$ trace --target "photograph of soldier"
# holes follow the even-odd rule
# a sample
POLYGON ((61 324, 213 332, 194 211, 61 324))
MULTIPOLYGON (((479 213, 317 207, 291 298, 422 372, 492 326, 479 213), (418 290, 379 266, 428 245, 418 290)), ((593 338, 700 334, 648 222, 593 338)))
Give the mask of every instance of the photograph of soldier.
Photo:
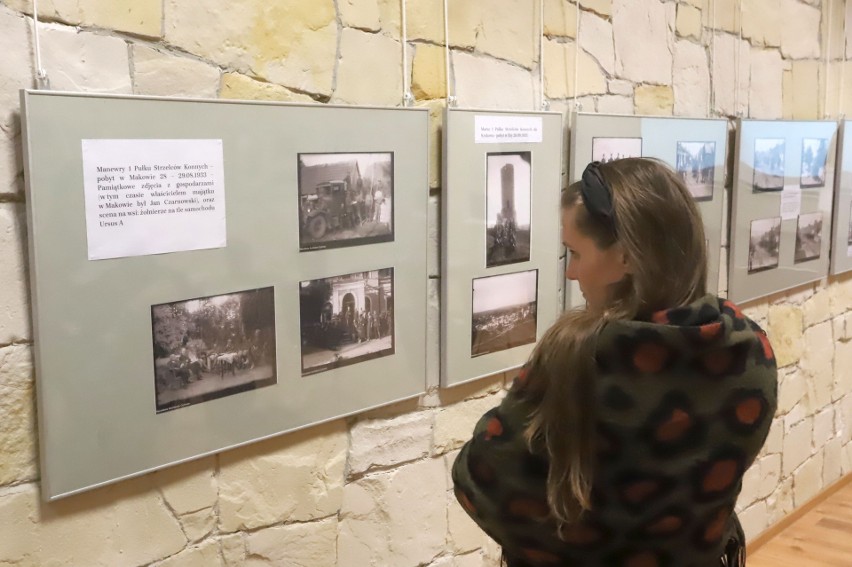
POLYGON ((151 307, 152 319, 154 364, 154 378, 157 413, 272 385, 277 384, 273 287, 257 289, 156 305, 151 307))
POLYGON ((472 335, 471 358, 508 349, 535 342, 537 326, 537 286, 538 270, 528 271, 474 279, 472 287, 472 335))
POLYGON ((298 155, 298 178, 300 251, 307 251, 394 241, 393 210, 394 180, 394 161, 392 152, 374 153, 345 153, 313 154, 303 153, 298 155))
POLYGON ((593 138, 592 161, 597 161, 605 163, 620 159, 632 157, 642 157, 642 138, 593 138))
POLYGON ((676 163, 677 172, 696 201, 705 201, 712 200, 713 194, 716 146, 715 142, 677 142, 676 163))
POLYGON ((785 157, 785 139, 759 138, 755 140, 754 161, 754 171, 753 188, 754 192, 767 191, 783 191, 784 183, 785 157))
POLYGON ((748 273, 752 273, 777 268, 779 261, 781 230, 781 217, 774 217, 764 219, 754 220, 751 224, 748 267, 748 273))
POLYGON ((800 187, 805 188, 809 188, 824 187, 826 179, 826 166, 828 151, 828 139, 817 139, 805 138, 803 141, 801 171, 800 187))
POLYGON ((821 246, 822 242, 821 235, 823 223, 823 216, 822 212, 817 212, 799 215, 798 219, 794 262, 797 263, 818 259, 821 254, 821 246))
POLYGON ((394 354, 395 350, 394 329, 394 299, 393 268, 384 269, 300 282, 300 295, 301 363, 303 377, 332 369, 394 354))
POLYGON ((486 267, 529 261, 530 257, 531 152, 515 152, 513 153, 488 153, 486 160, 487 164, 486 195, 486 267))

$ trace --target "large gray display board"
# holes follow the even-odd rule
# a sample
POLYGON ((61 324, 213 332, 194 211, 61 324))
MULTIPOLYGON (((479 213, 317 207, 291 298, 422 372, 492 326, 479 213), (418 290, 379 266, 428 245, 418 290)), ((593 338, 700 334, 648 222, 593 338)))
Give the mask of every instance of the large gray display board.
MULTIPOLYGON (((54 499, 166 466, 420 394, 425 389, 427 184, 428 113, 421 109, 389 109, 82 95, 26 91, 21 94, 28 197, 30 257, 43 497, 54 499), (89 260, 84 185, 84 151, 114 152, 117 146, 108 140, 142 140, 162 149, 161 140, 213 140, 209 147, 221 147, 227 241, 198 250, 89 260)), ((126 154, 127 168, 139 167, 140 154, 126 154)), ((155 178, 172 186, 171 172, 155 178)), ((150 198, 140 214, 153 214, 150 198)), ((150 232, 151 243, 169 236, 150 232)), ((98 191, 115 186, 98 180, 98 191)), ((190 165, 173 158, 178 171, 190 165)))
MULTIPOLYGON (((707 289, 709 293, 717 293, 720 268, 727 132, 727 121, 722 119, 700 119, 576 113, 574 117, 570 158, 569 177, 571 183, 578 182, 587 164, 592 161, 604 161, 627 157, 652 157, 664 161, 678 172, 695 198, 704 222, 705 237, 708 241, 708 272, 707 289)), ((566 307, 576 307, 585 304, 576 282, 566 282, 566 307)))
POLYGON ((737 123, 731 222, 731 242, 729 260, 729 299, 738 302, 744 302, 818 280, 828 275, 830 238, 838 124, 833 121, 768 121, 739 119, 737 123))
POLYGON ((835 177, 835 192, 831 259, 830 274, 837 275, 852 270, 852 122, 844 119, 839 136, 839 140, 837 173, 835 177))
POLYGON ((441 385, 451 386, 519 367, 525 362, 544 331, 554 322, 562 307, 560 283, 563 276, 559 270, 559 206, 562 153, 562 114, 550 112, 511 112, 447 109, 444 118, 443 175, 442 318, 441 385))

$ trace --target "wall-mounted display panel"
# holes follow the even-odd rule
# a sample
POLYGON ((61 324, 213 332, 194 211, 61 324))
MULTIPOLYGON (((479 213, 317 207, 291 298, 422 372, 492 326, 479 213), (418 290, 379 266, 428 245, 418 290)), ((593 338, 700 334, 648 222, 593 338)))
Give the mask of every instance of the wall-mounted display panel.
MULTIPOLYGON (((721 256, 727 129, 727 121, 720 119, 698 119, 576 113, 574 117, 574 126, 571 133, 571 150, 569 158, 569 183, 579 181, 585 167, 592 161, 606 162, 627 157, 650 157, 662 160, 676 170, 695 199, 703 219, 705 233, 708 243, 708 292, 717 293, 721 256)), ((576 282, 566 281, 565 308, 582 306, 586 303, 576 282)))
POLYGON ((421 394, 425 388, 427 276, 426 268, 428 111, 423 110, 88 95, 25 90, 22 100, 43 497, 55 499, 177 463, 421 394))
POLYGON ((839 160, 836 168, 834 208, 833 217, 833 230, 831 256, 830 273, 836 275, 852 270, 852 121, 844 120, 840 129, 837 155, 839 160))
POLYGON ((820 279, 828 274, 830 239, 827 228, 831 225, 838 129, 835 121, 767 121, 737 120, 734 174, 731 210, 731 237, 729 261, 729 298, 737 302, 744 302, 820 279))
POLYGON ((562 122, 560 113, 544 112, 528 113, 447 109, 444 116, 443 197, 441 385, 448 387, 521 366, 529 356, 536 341, 555 320, 561 309, 559 258, 559 212, 562 122))

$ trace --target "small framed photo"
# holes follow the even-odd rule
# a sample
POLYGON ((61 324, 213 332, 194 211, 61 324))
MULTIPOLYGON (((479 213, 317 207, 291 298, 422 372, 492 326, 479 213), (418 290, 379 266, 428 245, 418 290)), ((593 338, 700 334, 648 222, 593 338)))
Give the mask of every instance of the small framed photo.
POLYGON ((472 291, 472 332, 471 357, 475 357, 533 343, 536 339, 537 321, 537 297, 538 269, 529 271, 477 278, 473 280, 472 291))
POLYGON ((487 164, 486 169, 486 267, 530 261, 531 207, 531 151, 508 153, 489 153, 486 157, 487 164))
POLYGON ((685 142, 677 141, 676 171, 696 201, 709 201, 713 199, 713 192, 716 157, 716 142, 685 142))
POLYGON ((302 375, 305 376, 395 354, 394 291, 394 268, 379 269, 300 282, 300 297, 301 361, 302 375))
POLYGON ((800 188, 811 188, 824 187, 826 182, 826 169, 829 143, 829 139, 803 138, 801 169, 800 188))
POLYGON ((298 153, 298 182, 300 251, 306 251, 389 242, 394 240, 394 159, 392 152, 371 153, 298 153))
POLYGON ((795 263, 804 262, 820 258, 822 242, 823 214, 822 211, 813 213, 799 215, 798 219, 794 260, 795 263))
POLYGON ((641 137, 606 137, 594 137, 592 147, 592 161, 597 161, 605 163, 619 159, 634 157, 642 157, 642 143, 643 141, 641 137))
POLYGON ((783 191, 784 183, 785 161, 785 138, 756 138, 754 153, 754 171, 753 188, 754 192, 771 191, 783 191))
POLYGON ((781 233, 781 217, 773 217, 764 219, 752 220, 751 225, 748 264, 748 274, 777 268, 779 264, 781 233))
POLYGON ((272 287, 154 305, 151 309, 154 361, 154 381, 157 413, 272 385, 277 384, 274 300, 274 292, 272 287))

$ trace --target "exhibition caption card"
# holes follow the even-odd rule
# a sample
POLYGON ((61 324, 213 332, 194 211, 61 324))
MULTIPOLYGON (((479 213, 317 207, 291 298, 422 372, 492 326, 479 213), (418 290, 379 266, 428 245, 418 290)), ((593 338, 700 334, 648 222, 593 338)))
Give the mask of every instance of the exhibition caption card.
POLYGON ((538 143, 542 142, 543 121, 541 116, 513 116, 491 115, 475 115, 475 143, 538 143))
POLYGON ((226 243, 226 222, 222 139, 182 140, 130 139, 83 139, 82 147, 88 250, 88 259, 93 260, 225 247, 226 243))

